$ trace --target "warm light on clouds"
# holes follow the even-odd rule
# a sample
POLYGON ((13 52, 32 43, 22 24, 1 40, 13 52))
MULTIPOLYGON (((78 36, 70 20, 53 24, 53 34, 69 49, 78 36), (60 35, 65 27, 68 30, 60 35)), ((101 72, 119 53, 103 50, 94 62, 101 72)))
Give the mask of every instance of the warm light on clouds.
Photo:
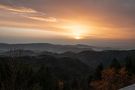
POLYGON ((61 33, 53 31, 38 29, 34 29, 33 27, 33 29, 19 28, 10 28, 2 27, 0 28, 1 30, 0 36, 2 37, 13 38, 17 38, 24 39, 22 38, 29 39, 27 38, 32 39, 51 39, 55 38, 55 39, 60 37, 61 35, 61 33))
POLYGON ((36 17, 32 16, 34 17, 29 16, 28 18, 35 20, 48 22, 57 22, 56 18, 52 17, 45 17, 47 18, 39 17, 34 16, 36 17))
POLYGON ((20 41, 27 38, 27 39, 32 38, 29 40, 33 40, 38 39, 38 40, 43 39, 44 43, 47 39, 49 41, 50 39, 56 42, 56 43, 60 41, 55 39, 57 38, 62 39, 63 43, 72 42, 76 42, 83 43, 84 41, 87 43, 92 43, 92 40, 98 43, 100 41, 101 43, 107 41, 126 41, 135 42, 135 17, 134 19, 135 13, 135 1, 133 0, 79 0, 0 0, 0 36, 1 40, 5 40, 11 36, 15 36, 13 39, 13 41, 16 36, 16 39, 20 40, 20 41), (5 33, 3 30, 3 26, 6 31, 5 33), (11 33, 12 30, 14 33, 11 33), (17 33, 16 35, 15 33, 16 31, 17 33))
POLYGON ((0 4, 0 9, 2 9, 14 12, 23 13, 36 13, 36 11, 30 8, 20 7, 16 7, 5 5, 0 4))

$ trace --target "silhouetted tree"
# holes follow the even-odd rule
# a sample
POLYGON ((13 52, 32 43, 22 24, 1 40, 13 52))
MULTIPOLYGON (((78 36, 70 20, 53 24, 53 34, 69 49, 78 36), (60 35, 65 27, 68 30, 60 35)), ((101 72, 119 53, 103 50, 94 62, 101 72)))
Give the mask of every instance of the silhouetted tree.
POLYGON ((71 86, 72 86, 72 90, 79 90, 80 89, 80 85, 79 80, 75 79, 73 79, 71 86))
POLYGON ((103 64, 101 63, 100 63, 95 70, 94 76, 94 80, 100 80, 101 78, 101 76, 103 68, 103 64))
POLYGON ((87 82, 88 80, 88 89, 90 90, 92 88, 91 84, 93 77, 91 74, 90 77, 89 75, 87 82))
POLYGON ((42 90, 53 90, 53 89, 55 86, 54 87, 55 83, 55 82, 51 73, 52 72, 50 72, 48 67, 44 68, 46 67, 42 66, 41 67, 38 72, 38 79, 40 84, 42 88, 42 90))
POLYGON ((134 71, 134 69, 132 61, 130 57, 126 57, 125 61, 126 63, 125 64, 126 70, 127 70, 129 75, 131 75, 134 71))
POLYGON ((110 67, 113 68, 117 70, 121 68, 121 66, 119 62, 116 58, 114 58, 111 63, 110 67))

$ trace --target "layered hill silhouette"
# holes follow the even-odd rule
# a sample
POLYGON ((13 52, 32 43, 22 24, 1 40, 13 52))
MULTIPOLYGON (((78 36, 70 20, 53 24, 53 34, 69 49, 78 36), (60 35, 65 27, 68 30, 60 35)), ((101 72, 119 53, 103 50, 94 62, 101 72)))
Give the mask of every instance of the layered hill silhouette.
POLYGON ((75 45, 60 45, 56 44, 44 43, 36 43, 22 44, 12 44, 0 43, 0 49, 1 53, 3 51, 8 51, 12 49, 19 49, 26 50, 30 50, 38 52, 45 51, 58 53, 69 52, 67 51, 74 52, 79 52, 87 50, 99 50, 97 51, 102 50, 109 50, 112 48, 106 47, 102 47, 92 46, 79 44, 75 45))

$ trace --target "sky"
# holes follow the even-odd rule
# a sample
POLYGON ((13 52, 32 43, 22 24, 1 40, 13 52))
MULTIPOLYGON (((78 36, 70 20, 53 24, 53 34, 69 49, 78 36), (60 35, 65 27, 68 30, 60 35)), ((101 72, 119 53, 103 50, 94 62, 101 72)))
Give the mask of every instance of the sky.
POLYGON ((3 43, 43 43, 66 44, 83 44, 99 46, 111 47, 127 49, 134 49, 135 47, 135 0, 0 0, 0 42, 3 43))

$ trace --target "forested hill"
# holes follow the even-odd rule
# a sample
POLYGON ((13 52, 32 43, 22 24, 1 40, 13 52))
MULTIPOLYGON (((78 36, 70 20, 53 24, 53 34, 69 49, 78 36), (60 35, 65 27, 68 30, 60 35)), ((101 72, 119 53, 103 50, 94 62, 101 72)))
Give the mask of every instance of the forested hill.
MULTIPOLYGON (((13 50, 11 51, 6 51, 2 53, 0 53, 1 56, 7 56, 14 55, 15 57, 20 56, 32 56, 38 58, 40 58, 42 56, 49 56, 57 59, 58 58, 66 58, 64 57, 69 58, 75 60, 73 59, 77 59, 80 63, 81 62, 92 68, 96 67, 98 64, 102 63, 106 66, 108 66, 115 57, 119 62, 123 63, 123 61, 124 61, 126 57, 132 57, 130 58, 135 59, 135 50, 113 50, 97 51, 93 51, 89 50, 76 53, 74 52, 69 51, 71 52, 57 53, 56 53, 45 51, 41 52, 37 52, 29 50, 13 50)), ((32 60, 27 60, 30 61, 32 60)), ((57 60, 56 61, 57 63, 57 60)))
POLYGON ((11 51, 1 54, 0 57, 0 89, 3 90, 56 90, 105 90, 106 87, 107 88, 112 87, 112 90, 117 90, 120 88, 130 84, 134 83, 135 67, 135 50, 121 51, 83 51, 78 53, 70 52, 60 53, 62 54, 56 53, 46 52, 46 51, 38 53, 28 50, 13 50, 15 51, 11 51), (104 86, 104 83, 108 83, 107 86, 104 86), (123 82, 123 77, 125 78, 123 82), (113 88, 114 86, 116 86, 114 89, 113 88), (107 76, 109 75, 110 77, 107 76), (114 81, 112 82, 109 81, 114 81))

